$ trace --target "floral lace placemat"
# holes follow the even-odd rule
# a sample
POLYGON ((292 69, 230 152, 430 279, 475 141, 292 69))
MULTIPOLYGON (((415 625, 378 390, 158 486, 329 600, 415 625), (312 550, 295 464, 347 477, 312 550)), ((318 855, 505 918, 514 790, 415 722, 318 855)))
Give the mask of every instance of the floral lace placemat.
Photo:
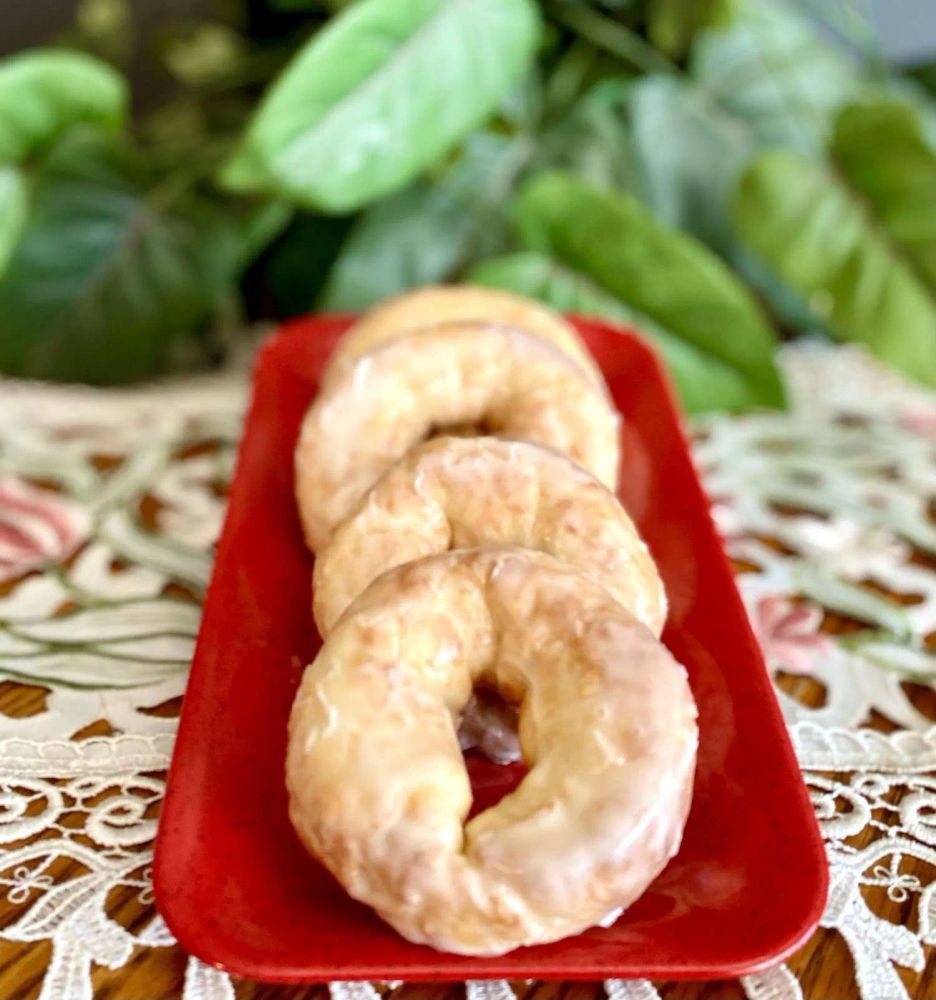
MULTIPOLYGON (((234 457, 246 392, 244 376, 233 373, 133 391, 101 391, 0 383, 0 843, 0 959, 29 948, 47 948, 34 989, 43 998, 91 998, 96 968, 129 969, 144 949, 178 949, 153 907, 150 874, 152 846, 176 722, 234 457)), ((820 935, 834 932, 845 943, 862 1000, 896 1000, 922 992, 936 937, 936 576, 936 398, 886 372, 856 349, 799 345, 782 356, 792 401, 789 412, 708 419, 697 426, 696 453, 757 634, 764 648, 826 841, 832 885, 820 935)), ((753 1000, 793 1000, 803 995, 799 977, 809 961, 810 946, 788 964, 744 979, 737 989, 753 1000)), ((188 958, 184 983, 185 999, 234 997, 234 985, 225 974, 188 958)), ((611 981, 604 985, 613 1000, 650 1000, 668 993, 659 983, 611 981)), ((470 1000, 510 1000, 512 987, 496 982, 467 984, 470 1000)), ((375 997, 371 984, 332 984, 332 993, 347 1000, 375 997)))

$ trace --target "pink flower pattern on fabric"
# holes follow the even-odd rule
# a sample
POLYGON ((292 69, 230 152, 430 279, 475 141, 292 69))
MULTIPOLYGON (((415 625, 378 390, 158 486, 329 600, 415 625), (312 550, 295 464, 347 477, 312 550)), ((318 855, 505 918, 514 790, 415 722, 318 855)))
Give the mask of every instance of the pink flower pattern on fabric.
POLYGON ((833 640, 818 631, 823 617, 822 609, 816 605, 805 603, 795 603, 780 595, 772 594, 761 597, 758 601, 753 616, 753 628, 769 666, 784 669, 792 673, 806 675, 813 673, 814 657, 827 653, 833 648, 833 640))
POLYGON ((905 429, 925 437, 936 440, 936 408, 919 407, 911 409, 907 409, 897 415, 898 423, 905 429))
POLYGON ((0 583, 17 578, 43 566, 62 562, 69 558, 87 538, 91 527, 91 516, 85 508, 49 490, 38 489, 18 479, 0 477, 0 583))

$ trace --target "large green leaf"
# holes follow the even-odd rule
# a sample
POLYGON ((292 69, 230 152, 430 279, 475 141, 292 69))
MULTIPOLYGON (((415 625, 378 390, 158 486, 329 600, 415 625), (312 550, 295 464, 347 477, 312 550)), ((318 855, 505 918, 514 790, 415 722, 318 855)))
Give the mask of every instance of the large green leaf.
POLYGON ((655 215, 673 227, 687 231, 714 249, 769 303, 772 313, 793 330, 816 329, 817 323, 802 301, 739 243, 731 217, 731 200, 741 173, 757 149, 758 141, 753 129, 745 120, 727 111, 698 84, 686 78, 650 76, 635 82, 630 91, 628 104, 632 169, 635 173, 634 191, 655 215))
POLYGON ((512 192, 513 183, 528 154, 527 141, 483 133, 474 136, 459 159, 436 180, 419 180, 415 184, 366 211, 354 227, 330 275, 322 301, 323 308, 334 310, 357 310, 415 285, 439 282, 454 277, 476 257, 496 251, 504 241, 506 226, 504 207, 512 192))
POLYGON ((223 174, 230 187, 276 192, 307 206, 337 212, 353 210, 404 186, 492 113, 529 66, 540 31, 536 5, 530 0, 361 0, 341 13, 309 41, 264 98, 241 148, 223 174))
POLYGON ((849 183, 873 209, 894 243, 932 292, 936 292, 936 152, 927 142, 920 119, 913 107, 893 99, 877 98, 847 106, 838 116, 829 150, 839 169, 849 183))
POLYGON ((932 148, 936 150, 936 101, 914 78, 892 74, 885 77, 874 79, 860 86, 851 98, 849 103, 856 104, 867 102, 875 102, 881 99, 888 99, 910 108, 915 114, 925 142, 932 148))
POLYGON ((615 320, 633 327, 648 339, 664 358, 679 392, 685 410, 689 413, 743 410, 759 403, 758 394, 739 371, 718 358, 681 339, 618 299, 588 277, 536 252, 522 252, 478 262, 467 274, 467 280, 479 284, 502 288, 540 300, 561 311, 615 320))
POLYGON ((793 293, 762 268, 738 243, 730 216, 730 199, 742 170, 759 144, 749 124, 726 110, 690 78, 658 74, 634 80, 608 79, 597 85, 576 104, 571 113, 543 135, 536 165, 567 170, 599 185, 631 191, 666 224, 691 233, 716 251, 769 301, 772 311, 795 330, 815 323, 793 293))
POLYGON ((582 113, 592 94, 587 95, 570 119, 582 118, 589 127, 561 136, 564 155, 545 161, 551 166, 566 166, 573 172, 604 185, 630 190, 666 224, 687 231, 714 249, 768 300, 774 313, 795 330, 816 325, 794 293, 757 264, 738 243, 730 213, 731 197, 741 173, 759 144, 749 123, 725 110, 697 82, 668 75, 652 75, 633 81, 608 80, 595 91, 607 90, 612 99, 597 101, 587 117, 582 113))
POLYGON ((707 29, 697 37, 690 58, 690 71, 716 101, 748 123, 756 139, 764 145, 791 147, 807 153, 817 153, 822 147, 834 113, 856 87, 856 69, 852 61, 785 0, 743 0, 735 17, 727 26, 707 29))
POLYGON ((735 197, 734 216, 742 239, 787 283, 799 292, 829 329, 840 338, 859 342, 906 374, 931 384, 936 384, 936 309, 926 290, 881 231, 870 220, 866 210, 835 173, 793 152, 777 150, 763 153, 747 168, 735 197))
POLYGON ((155 182, 143 164, 98 134, 68 134, 50 153, 37 174, 28 222, 0 281, 0 370, 21 376, 112 383, 148 376, 168 367, 179 348, 187 350, 200 325, 234 281, 240 244, 226 217, 213 206, 180 190, 174 175, 155 182))
POLYGON ((22 174, 14 167, 0 165, 0 274, 2 274, 7 262, 18 239, 26 216, 27 206, 26 184, 22 174))
POLYGON ((66 128, 80 122, 93 123, 108 127, 118 127, 126 115, 128 95, 124 79, 105 63, 79 52, 40 50, 9 57, 0 62, 0 163, 22 161, 44 148, 66 128))
POLYGON ((522 240, 529 249, 543 251, 571 269, 584 274, 629 307, 635 309, 677 337, 741 373, 755 401, 763 405, 782 405, 783 389, 773 362, 775 336, 747 289, 716 256, 691 237, 662 225, 632 197, 601 190, 568 175, 553 173, 534 177, 521 191, 515 212, 522 240))
POLYGON ((690 81, 669 76, 650 76, 637 81, 631 89, 628 102, 634 159, 639 177, 638 189, 642 200, 658 217, 671 226, 687 230, 727 256, 735 243, 729 212, 729 199, 740 174, 754 150, 754 138, 747 125, 721 108, 703 89, 690 81))

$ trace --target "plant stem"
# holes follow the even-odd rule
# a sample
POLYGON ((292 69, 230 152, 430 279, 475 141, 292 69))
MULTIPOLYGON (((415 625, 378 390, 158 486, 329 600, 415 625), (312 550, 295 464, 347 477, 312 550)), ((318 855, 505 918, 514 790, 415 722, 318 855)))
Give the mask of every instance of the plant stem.
POLYGON ((572 3, 567 0, 546 0, 545 9, 557 21, 596 46, 646 73, 679 73, 678 67, 674 63, 636 33, 615 21, 596 12, 583 5, 572 3))

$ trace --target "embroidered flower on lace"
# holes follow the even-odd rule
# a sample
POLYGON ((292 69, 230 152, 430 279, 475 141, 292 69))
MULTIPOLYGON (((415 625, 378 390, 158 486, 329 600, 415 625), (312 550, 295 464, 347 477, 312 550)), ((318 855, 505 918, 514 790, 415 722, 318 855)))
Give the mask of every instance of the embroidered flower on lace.
POLYGON ((12 477, 2 477, 0 481, 0 583, 14 579, 45 565, 65 562, 86 538, 90 525, 90 516, 85 508, 59 496, 52 491, 35 489, 22 480, 12 477))
POLYGON ((823 618, 822 608, 810 603, 795 604, 777 595, 765 595, 758 599, 753 616, 752 625, 768 665, 785 669, 797 674, 812 674, 815 657, 828 654, 832 647, 832 641, 818 631, 823 618))
POLYGON ((45 703, 33 714, 15 719, 0 715, 0 732, 32 739, 62 738, 105 718, 115 729, 143 733, 172 732, 176 721, 148 710, 181 695, 199 624, 198 600, 208 580, 211 547, 219 530, 238 432, 242 389, 231 381, 223 391, 194 389, 190 400, 171 395, 162 403, 151 394, 115 394, 124 403, 119 421, 103 402, 114 394, 42 388, 46 406, 27 405, 28 395, 5 391, 0 401, 0 513, 0 577, 20 576, 0 602, 0 677, 46 687, 45 703), (31 487, 28 478, 58 484, 61 494, 31 487), (5 541, 20 545, 3 563, 5 541))
POLYGON ((804 773, 828 849, 831 890, 822 924, 841 933, 854 957, 857 980, 864 1000, 902 1000, 908 994, 894 967, 899 964, 918 971, 925 965, 924 946, 936 943, 932 932, 936 866, 936 778, 931 774, 936 756, 936 725, 923 734, 900 733, 884 734, 866 730, 834 730, 821 732, 807 723, 791 730, 799 756, 822 774, 809 770, 804 773), (888 898, 899 903, 916 900, 916 932, 912 931, 913 921, 902 927, 877 915, 866 892, 869 888, 883 890, 888 898), (923 864, 927 877, 905 869, 908 858, 923 864), (868 831, 875 833, 869 843, 868 831))
POLYGON ((34 889, 42 891, 52 887, 53 881, 51 876, 39 873, 48 866, 48 861, 41 864, 34 870, 24 864, 15 868, 9 878, 0 877, 0 885, 5 885, 9 887, 6 897, 8 901, 14 904, 22 904, 28 900, 34 889))
POLYGON ((892 855, 890 866, 876 865, 872 870, 872 876, 864 880, 864 885, 880 885, 886 887, 888 897, 895 902, 904 902, 908 897, 908 890, 919 892, 923 888, 920 880, 915 876, 897 871, 896 867, 902 859, 897 855, 892 855))

